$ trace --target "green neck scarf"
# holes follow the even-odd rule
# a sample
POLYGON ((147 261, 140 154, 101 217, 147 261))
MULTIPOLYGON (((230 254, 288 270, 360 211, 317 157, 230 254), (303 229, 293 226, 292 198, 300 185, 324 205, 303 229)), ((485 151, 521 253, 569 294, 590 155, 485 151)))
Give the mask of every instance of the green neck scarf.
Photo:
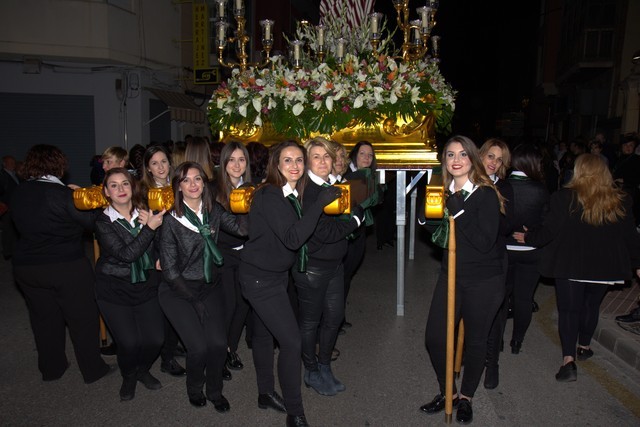
MULTIPOLYGON (((440 224, 434 232, 431 237, 431 241, 437 245, 444 249, 448 248, 449 232, 449 213, 447 208, 445 206, 444 211, 444 215, 440 224)), ((461 189, 460 191, 465 201, 469 197, 470 193, 468 191, 461 189)), ((447 196, 448 198, 451 194, 447 189, 447 196)))
POLYGON ((211 234, 211 230, 209 224, 208 212, 203 209, 203 219, 201 222, 196 214, 187 205, 183 203, 185 217, 192 225, 196 227, 203 238, 205 242, 204 253, 204 274, 206 283, 211 283, 213 279, 213 264, 219 267, 223 265, 223 258, 221 253, 214 242, 211 234))
MULTIPOLYGON (((298 258, 297 263, 298 271, 302 273, 306 271, 306 269, 308 258, 308 249, 306 243, 298 250, 298 258)), ((299 201, 296 196, 292 193, 287 196, 287 198, 293 206, 296 213, 299 219, 302 218, 302 208, 299 201)))
MULTIPOLYGON (((145 250, 145 253, 131 264, 131 282, 135 284, 136 283, 146 282, 148 279, 148 274, 147 270, 152 270, 154 267, 153 263, 149 254, 145 250)), ((124 218, 120 218, 115 221, 121 225, 135 238, 140 232, 141 228, 137 218, 133 222, 137 225, 133 228, 130 223, 124 218)))

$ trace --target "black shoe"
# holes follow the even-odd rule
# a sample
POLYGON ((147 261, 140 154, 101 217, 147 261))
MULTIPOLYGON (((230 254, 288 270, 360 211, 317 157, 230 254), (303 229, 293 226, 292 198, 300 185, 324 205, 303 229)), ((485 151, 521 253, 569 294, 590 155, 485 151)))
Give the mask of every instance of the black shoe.
POLYGON ((343 328, 347 329, 352 327, 352 323, 349 322, 345 320, 342 325, 342 329, 343 328))
POLYGON ((618 322, 625 323, 629 323, 633 322, 640 321, 640 306, 629 313, 625 315, 616 316, 615 320, 618 322))
POLYGON ((223 369, 222 367, 222 379, 226 381, 231 381, 231 380, 233 377, 233 375, 231 375, 231 371, 227 369, 226 365, 223 369))
POLYGON ((345 329, 341 327, 338 332, 338 335, 342 335, 346 334, 346 330, 345 329))
POLYGON ((228 401, 225 397, 221 395, 220 397, 216 399, 212 399, 211 401, 213 404, 216 411, 222 413, 229 412, 230 410, 230 405, 228 401))
POLYGON ((578 347, 577 350, 577 359, 581 361, 584 361, 588 359, 594 355, 594 351, 589 348, 578 347))
POLYGON ((137 380, 141 382, 147 389, 152 390, 157 390, 162 388, 162 385, 160 381, 147 371, 143 374, 139 375, 138 376, 137 380))
POLYGON ((227 355, 227 361, 226 359, 227 368, 233 370, 242 370, 244 366, 242 362, 237 353, 238 352, 228 352, 227 355))
POLYGON ((115 342, 115 341, 110 344, 110 345, 103 347, 99 348, 102 355, 109 355, 109 356, 118 354, 117 353, 117 346, 115 342))
POLYGON ((137 382, 135 375, 127 377, 124 377, 119 393, 121 401, 130 401, 135 397, 135 393, 137 382))
POLYGON ((471 423, 473 419, 473 412, 471 403, 469 400, 462 398, 459 402, 456 414, 456 419, 458 423, 465 424, 471 423))
POLYGON ((183 376, 186 374, 186 370, 173 358, 167 362, 163 361, 160 368, 162 372, 167 373, 173 376, 183 376))
POLYGON ((577 368, 576 363, 572 361, 562 366, 558 372, 555 377, 557 381, 562 382, 571 382, 577 380, 577 368))
POLYGON ((259 394, 258 401, 258 408, 264 409, 271 408, 279 412, 286 413, 286 409, 282 397, 277 394, 274 390, 272 393, 263 394, 259 394))
POLYGON ((510 344, 511 348, 511 353, 514 354, 519 354, 519 353, 521 349, 522 343, 521 341, 511 340, 510 344))
POLYGON ((287 415, 286 422, 286 426, 289 427, 309 427, 309 425, 306 419, 305 415, 301 415, 295 416, 291 415, 287 415))
POLYGON ((532 312, 535 313, 539 311, 539 307, 538 303, 534 300, 532 303, 532 312))
MULTIPOLYGON (((420 407, 420 411, 430 415, 440 412, 445 409, 445 397, 441 394, 437 394, 432 401, 420 407)), ((459 398, 455 397, 453 400, 453 408, 457 407, 459 403, 459 398)))
POLYGON ((497 364, 493 366, 487 366, 485 370, 484 387, 486 389, 494 389, 498 386, 499 382, 499 368, 497 364))
POLYGON ((207 401, 205 397, 201 392, 200 395, 193 397, 189 397, 189 401, 191 405, 197 407, 201 407, 205 406, 207 401))

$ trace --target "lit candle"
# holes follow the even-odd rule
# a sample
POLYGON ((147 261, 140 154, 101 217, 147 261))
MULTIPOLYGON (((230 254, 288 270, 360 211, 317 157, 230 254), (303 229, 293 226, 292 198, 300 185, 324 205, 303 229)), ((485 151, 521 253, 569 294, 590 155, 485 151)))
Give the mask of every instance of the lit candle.
POLYGON ((300 44, 298 41, 294 41, 294 50, 293 54, 295 62, 300 60, 300 44))
POLYGON ((318 25, 317 28, 317 42, 318 46, 324 46, 324 26, 322 25, 318 25))
POLYGON ((428 31, 430 24, 430 20, 431 8, 425 6, 416 9, 418 14, 421 16, 421 28, 423 29, 427 29, 428 31))
POLYGON ((371 32, 375 34, 376 33, 378 32, 378 16, 375 12, 370 15, 371 19, 371 32))
POLYGON ((336 56, 339 58, 343 58, 344 56, 344 47, 345 39, 343 38, 339 38, 337 41, 337 49, 336 56))
POLYGON ((243 0, 236 0, 235 3, 236 9, 239 10, 243 9, 244 8, 243 4, 243 0))
POLYGON ((224 41, 226 37, 226 29, 225 25, 221 24, 219 25, 218 26, 218 40, 220 41, 224 41))
POLYGON ((263 28, 263 39, 266 41, 271 41, 273 37, 272 34, 272 26, 274 23, 274 21, 267 19, 260 21, 260 23, 263 28))
POLYGON ((225 2, 223 1, 218 1, 218 17, 222 19, 223 18, 225 17, 225 2))

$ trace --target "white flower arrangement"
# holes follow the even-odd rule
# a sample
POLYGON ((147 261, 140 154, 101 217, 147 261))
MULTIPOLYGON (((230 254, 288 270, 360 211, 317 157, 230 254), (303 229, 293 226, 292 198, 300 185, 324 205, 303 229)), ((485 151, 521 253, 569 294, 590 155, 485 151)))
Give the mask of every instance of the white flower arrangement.
MULTIPOLYGON (((397 62, 397 57, 383 53, 374 55, 368 42, 368 25, 349 32, 348 52, 341 63, 336 62, 335 51, 329 51, 324 62, 314 65, 307 59, 302 68, 295 69, 276 59, 270 68, 250 68, 245 71, 234 69, 230 78, 214 92, 208 108, 210 123, 214 130, 228 131, 234 128, 243 128, 270 123, 279 135, 303 139, 313 134, 329 134, 353 125, 371 126, 389 118, 401 118, 408 122, 430 114, 435 116, 436 132, 449 133, 455 105, 455 92, 443 78, 435 61, 428 58, 411 63, 397 62)), ((317 56, 314 32, 306 27, 298 29, 298 38, 304 40, 312 56, 317 56)), ((391 35, 380 44, 380 51, 389 50, 391 35)), ((341 31, 340 24, 334 22, 330 31, 341 31)))

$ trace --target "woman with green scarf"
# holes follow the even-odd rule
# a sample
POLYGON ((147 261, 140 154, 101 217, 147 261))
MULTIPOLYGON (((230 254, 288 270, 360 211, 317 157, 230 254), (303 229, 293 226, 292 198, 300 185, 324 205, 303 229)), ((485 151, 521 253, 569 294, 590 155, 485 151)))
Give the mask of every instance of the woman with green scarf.
POLYGON ((156 257, 153 242, 158 228, 162 223, 165 210, 155 214, 145 209, 142 198, 137 191, 137 182, 126 168, 114 168, 107 171, 103 184, 103 192, 110 204, 96 220, 96 236, 101 249, 95 270, 97 303, 117 344, 117 358, 123 380, 120 392, 121 401, 133 400, 137 382, 142 382, 148 389, 155 390, 162 387, 161 383, 148 372, 158 355, 164 339, 163 326, 163 316, 158 300, 158 275, 155 269, 156 257))
POLYGON ((160 258, 163 275, 159 290, 159 298, 161 306, 186 347, 187 392, 190 403, 197 407, 205 406, 207 400, 211 401, 218 412, 224 413, 230 410, 229 402, 222 394, 223 381, 222 374, 227 354, 227 339, 225 315, 224 292, 221 283, 220 267, 223 263, 223 257, 215 242, 221 229, 229 233, 241 236, 247 233, 246 223, 240 223, 242 216, 236 217, 213 200, 207 184, 207 175, 200 164, 193 162, 184 162, 176 169, 172 182, 174 197, 174 206, 160 232, 160 258))

